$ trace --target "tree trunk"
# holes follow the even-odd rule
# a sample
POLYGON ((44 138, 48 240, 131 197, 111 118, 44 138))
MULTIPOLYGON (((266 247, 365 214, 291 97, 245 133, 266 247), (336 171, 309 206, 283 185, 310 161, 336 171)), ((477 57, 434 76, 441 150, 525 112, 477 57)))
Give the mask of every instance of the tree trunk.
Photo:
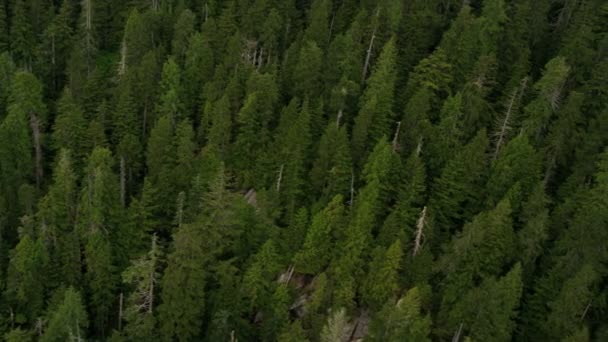
POLYGON ((30 123, 32 132, 32 136, 35 152, 35 175, 37 187, 39 190, 43 176, 43 162, 42 164, 43 154, 41 144, 41 140, 40 123, 35 113, 31 113, 30 118, 30 123))

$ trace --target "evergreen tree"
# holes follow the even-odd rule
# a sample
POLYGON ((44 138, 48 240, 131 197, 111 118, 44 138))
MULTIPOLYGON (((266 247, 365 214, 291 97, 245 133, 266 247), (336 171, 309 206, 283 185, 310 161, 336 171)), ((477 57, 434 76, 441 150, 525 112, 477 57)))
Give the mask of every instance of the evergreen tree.
POLYGON ((128 338, 144 339, 154 338, 155 317, 153 315, 155 303, 156 293, 160 275, 158 271, 161 260, 162 254, 158 245, 157 236, 153 234, 150 250, 146 255, 132 262, 131 266, 123 272, 122 277, 124 282, 134 286, 133 292, 128 297, 124 317, 127 323, 124 333, 128 338))
POLYGON ((78 235, 75 227, 77 212, 78 195, 77 190, 77 180, 70 152, 62 149, 57 157, 56 166, 53 173, 53 182, 47 193, 40 201, 37 215, 42 227, 40 234, 50 253, 50 285, 57 286, 61 283, 74 286, 78 285, 81 275, 81 254, 78 235))
POLYGON ((463 331, 475 341, 490 339, 500 341, 510 341, 515 325, 514 319, 516 316, 522 291, 521 266, 517 263, 505 276, 498 279, 488 278, 478 287, 466 293, 459 302, 455 304, 450 314, 452 333, 458 330, 459 324, 463 325, 463 331))
POLYGON ((406 294, 394 304, 390 300, 385 307, 372 322, 369 333, 367 337, 370 341, 404 341, 409 340, 425 342, 430 341, 429 335, 431 330, 431 318, 427 315, 423 315, 422 310, 423 300, 421 290, 415 287, 408 290, 406 294))
POLYGON ((365 146, 373 145, 383 136, 390 136, 391 123, 393 119, 393 102, 395 79, 396 55, 394 38, 388 41, 383 49, 373 73, 367 81, 367 87, 361 99, 361 109, 355 120, 352 142, 353 146, 353 154, 356 160, 363 161, 366 155, 365 146))
POLYGON ((41 241, 27 234, 22 236, 15 249, 11 252, 11 256, 7 274, 7 283, 4 295, 5 300, 13 306, 13 310, 16 322, 22 324, 26 323, 33 324, 42 312, 44 303, 44 286, 45 282, 44 271, 47 264, 48 258, 46 251, 41 241))
POLYGON ((77 340, 81 340, 87 335, 88 321, 86 310, 79 292, 72 287, 64 291, 62 303, 50 314, 48 325, 40 340, 46 342, 64 341, 73 339, 77 340))
POLYGON ((313 217, 311 226, 308 230, 302 249, 295 255, 294 260, 295 266, 298 271, 315 275, 322 271, 329 261, 332 256, 333 237, 336 235, 336 231, 342 231, 341 225, 344 223, 344 214, 343 199, 340 195, 336 195, 332 200, 324 209, 313 217))
POLYGON ((379 308, 391 298, 395 295, 399 288, 398 279, 398 273, 401 267, 401 260, 403 252, 400 240, 396 240, 388 249, 384 250, 381 247, 376 249, 373 254, 373 258, 368 267, 369 271, 363 284, 362 293, 364 301, 373 308, 379 308))
POLYGON ((54 146, 56 150, 65 149, 70 150, 72 155, 79 166, 85 157, 85 137, 86 123, 84 114, 81 108, 74 99, 69 89, 65 89, 58 105, 58 114, 55 119, 52 138, 54 146))

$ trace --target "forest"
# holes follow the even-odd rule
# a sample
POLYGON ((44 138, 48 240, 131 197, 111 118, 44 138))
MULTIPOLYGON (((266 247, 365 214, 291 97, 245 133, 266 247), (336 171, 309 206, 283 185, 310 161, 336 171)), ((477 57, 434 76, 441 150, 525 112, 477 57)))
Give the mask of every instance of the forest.
POLYGON ((433 341, 608 342, 608 1, 597 0, 0 0, 0 339, 10 342, 129 341, 429 342, 433 341))

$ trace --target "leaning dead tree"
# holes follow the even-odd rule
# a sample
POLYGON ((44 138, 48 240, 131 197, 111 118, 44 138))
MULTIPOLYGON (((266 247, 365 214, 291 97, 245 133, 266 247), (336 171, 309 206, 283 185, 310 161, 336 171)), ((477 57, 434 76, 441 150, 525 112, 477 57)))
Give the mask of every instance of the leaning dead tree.
POLYGON ((398 123, 397 121, 397 126, 393 139, 392 144, 392 148, 393 152, 397 152, 399 149, 399 136, 401 124, 400 120, 398 123))
POLYGON ((422 248, 424 237, 424 229, 427 223, 427 209, 426 205, 423 209, 417 222, 416 229, 415 239, 414 241, 413 256, 415 256, 419 253, 422 248))
POLYGON ((493 160, 495 160, 499 154, 500 150, 505 143, 512 128, 511 122, 514 115, 525 91, 528 79, 527 77, 524 77, 521 82, 519 87, 515 88, 512 93, 509 99, 504 113, 498 124, 498 129, 495 135, 496 142, 493 154, 493 160))
POLYGON ((282 179, 283 178, 284 164, 282 164, 278 173, 278 176, 276 186, 276 190, 278 194, 280 191, 282 179))
POLYGON ((41 182, 44 175, 43 166, 43 155, 41 143, 41 135, 40 122, 36 113, 30 113, 30 124, 32 132, 32 137, 34 145, 35 153, 35 169, 36 174, 35 175, 37 188, 41 188, 40 187, 41 182))
POLYGON ((377 21, 379 17, 380 11, 380 7, 378 7, 376 13, 376 25, 374 25, 374 28, 370 39, 364 64, 362 71, 361 82, 362 86, 365 82, 369 67, 372 52, 375 39, 376 39, 376 35, 378 27, 378 23, 377 21))

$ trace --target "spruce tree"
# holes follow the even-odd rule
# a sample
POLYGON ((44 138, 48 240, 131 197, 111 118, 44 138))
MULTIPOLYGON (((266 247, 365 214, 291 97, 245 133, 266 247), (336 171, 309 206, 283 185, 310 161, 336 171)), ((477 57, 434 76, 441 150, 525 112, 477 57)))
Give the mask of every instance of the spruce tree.
POLYGON ((386 43, 372 74, 367 81, 367 87, 362 95, 359 113, 355 119, 352 142, 354 159, 360 162, 367 156, 366 146, 374 145, 382 136, 389 136, 392 120, 394 119, 393 108, 393 104, 395 80, 396 55, 394 38, 386 43))
POLYGON ((337 195, 332 200, 324 209, 313 217, 311 225, 307 233, 301 250, 295 255, 294 260, 295 266, 298 272, 306 273, 314 275, 322 271, 331 259, 333 255, 332 251, 333 241, 336 231, 340 231, 344 222, 344 217, 343 196, 337 195))
POLYGON ((74 287, 70 287, 64 291, 62 302, 50 315, 48 325, 40 339, 42 341, 47 342, 63 341, 72 339, 81 340, 87 335, 87 330, 89 323, 87 313, 80 293, 74 287))

